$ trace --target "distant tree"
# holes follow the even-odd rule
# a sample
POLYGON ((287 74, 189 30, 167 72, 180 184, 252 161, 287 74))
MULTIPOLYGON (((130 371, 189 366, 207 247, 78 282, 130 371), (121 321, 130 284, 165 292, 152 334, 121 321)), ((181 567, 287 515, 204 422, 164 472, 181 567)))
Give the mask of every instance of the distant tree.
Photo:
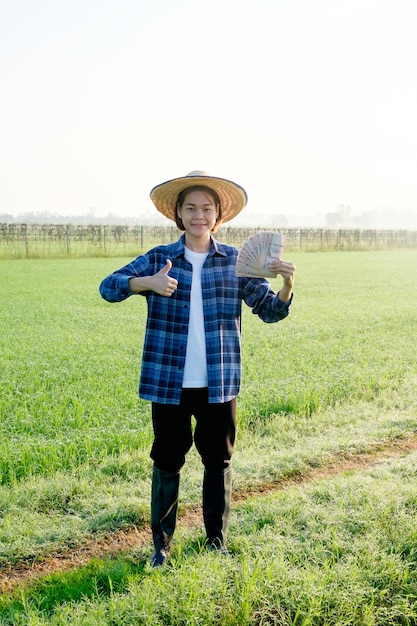
POLYGON ((274 227, 282 227, 284 228, 288 226, 288 217, 282 214, 273 214, 271 217, 271 225, 274 227))
POLYGON ((351 205, 339 204, 337 207, 335 212, 332 212, 325 215, 326 224, 328 228, 340 228, 348 225, 350 221, 352 213, 351 205))
POLYGON ((327 228, 333 229, 340 228, 343 226, 344 222, 343 215, 339 212, 330 212, 332 213, 327 213, 325 216, 326 224, 327 228))
POLYGON ((352 210, 350 205, 340 204, 337 207, 337 211, 342 217, 345 224, 350 219, 352 214, 352 210))

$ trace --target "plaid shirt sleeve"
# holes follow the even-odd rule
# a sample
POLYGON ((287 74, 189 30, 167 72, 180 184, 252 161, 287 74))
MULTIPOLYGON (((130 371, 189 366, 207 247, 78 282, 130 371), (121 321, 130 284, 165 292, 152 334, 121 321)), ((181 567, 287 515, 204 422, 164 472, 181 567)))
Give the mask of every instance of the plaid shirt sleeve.
MULTIPOLYGON (((147 299, 148 311, 139 388, 139 397, 155 402, 167 404, 180 404, 188 331, 192 271, 192 266, 184 257, 184 235, 178 242, 155 248, 104 279, 99 288, 103 298, 110 302, 119 302, 132 295, 127 284, 130 277, 152 275, 164 267, 168 258, 173 262, 169 274, 178 280, 178 288, 170 298, 159 295, 151 291, 141 292, 147 299)), ((208 373, 209 402, 216 403, 229 401, 239 393, 241 378, 241 357, 240 340, 241 306, 243 301, 264 321, 269 323, 278 321, 289 315, 290 303, 283 303, 271 288, 269 281, 262 279, 237 278, 235 274, 237 249, 212 240, 211 249, 203 267, 201 275, 208 373)))
POLYGON ((132 295, 136 295, 129 288, 128 282, 130 278, 151 275, 159 271, 152 268, 150 260, 147 255, 142 255, 130 263, 105 278, 101 283, 99 289, 101 295, 107 302, 120 302, 132 295))

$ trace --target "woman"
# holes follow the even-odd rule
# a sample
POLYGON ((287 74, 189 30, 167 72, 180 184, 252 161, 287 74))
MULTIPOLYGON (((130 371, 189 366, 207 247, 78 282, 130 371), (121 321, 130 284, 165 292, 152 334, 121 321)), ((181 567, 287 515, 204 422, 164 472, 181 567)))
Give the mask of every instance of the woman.
POLYGON ((152 415, 154 439, 150 456, 153 461, 151 508, 151 525, 155 550, 151 560, 153 567, 164 563, 176 523, 180 471, 193 442, 191 418, 196 418, 194 441, 204 466, 203 493, 203 513, 208 548, 226 552, 226 536, 229 518, 231 494, 231 462, 236 430, 236 397, 239 393, 241 373, 240 331, 242 299, 264 322, 277 322, 289 314, 295 270, 294 264, 274 259, 269 268, 284 279, 278 295, 273 291, 269 282, 261 278, 237 278, 235 271, 237 248, 216 242, 212 235, 222 223, 229 221, 243 209, 247 201, 246 191, 236 183, 195 170, 186 176, 167 181, 151 189, 151 198, 157 209, 175 222, 184 233, 177 242, 156 247, 104 279, 100 286, 100 293, 108 302, 119 302, 134 294, 143 294, 147 299, 148 313, 139 389, 140 397, 152 402, 152 415))

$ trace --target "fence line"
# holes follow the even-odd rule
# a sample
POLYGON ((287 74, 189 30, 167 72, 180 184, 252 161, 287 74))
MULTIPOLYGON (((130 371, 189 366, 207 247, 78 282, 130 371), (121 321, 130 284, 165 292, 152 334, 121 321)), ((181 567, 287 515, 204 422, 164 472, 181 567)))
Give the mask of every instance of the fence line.
MULTIPOLYGON (((0 224, 0 258, 82 257, 103 256, 135 256, 154 246, 174 241, 180 234, 175 226, 78 225, 30 224, 5 224, 0 224)), ((341 250, 417 248, 417 231, 400 230, 320 229, 291 229, 236 227, 223 227, 215 234, 218 240, 240 247, 249 236, 261 230, 277 230, 286 236, 286 250, 341 250)))

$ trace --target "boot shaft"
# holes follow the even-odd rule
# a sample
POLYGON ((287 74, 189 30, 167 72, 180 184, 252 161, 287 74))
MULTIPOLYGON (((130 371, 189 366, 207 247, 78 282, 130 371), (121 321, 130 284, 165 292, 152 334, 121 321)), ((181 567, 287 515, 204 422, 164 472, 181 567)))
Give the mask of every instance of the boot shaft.
POLYGON ((206 468, 204 472, 203 491, 203 515, 207 536, 208 544, 216 548, 225 546, 230 514, 232 482, 232 469, 230 465, 226 469, 220 470, 211 470, 206 468))
POLYGON ((164 549, 168 547, 176 526, 178 503, 178 499, 180 476, 180 472, 171 473, 153 466, 151 502, 151 526, 155 548, 160 549, 164 549))

